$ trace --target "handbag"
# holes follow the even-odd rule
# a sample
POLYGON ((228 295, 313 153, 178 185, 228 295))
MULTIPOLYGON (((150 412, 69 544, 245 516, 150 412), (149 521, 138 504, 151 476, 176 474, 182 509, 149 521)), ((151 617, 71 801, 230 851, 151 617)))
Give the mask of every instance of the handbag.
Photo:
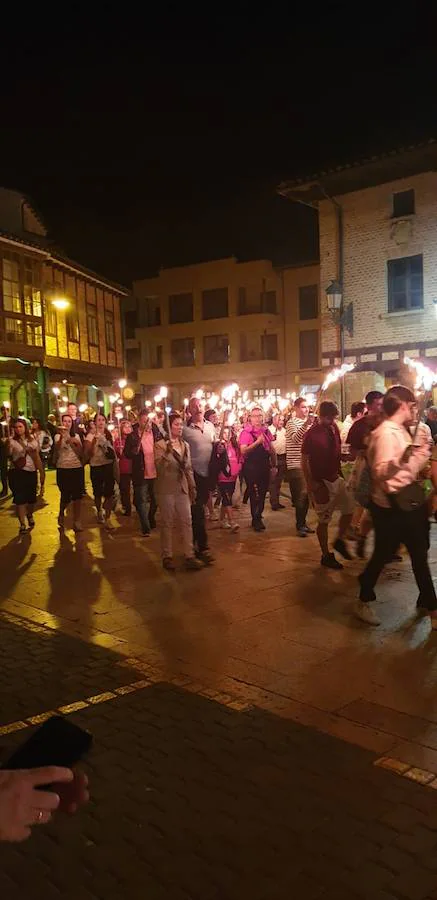
POLYGON ((389 498, 392 508, 405 512, 411 512, 419 508, 425 504, 427 499, 424 489, 419 481, 414 481, 401 489, 397 492, 389 495, 389 498))

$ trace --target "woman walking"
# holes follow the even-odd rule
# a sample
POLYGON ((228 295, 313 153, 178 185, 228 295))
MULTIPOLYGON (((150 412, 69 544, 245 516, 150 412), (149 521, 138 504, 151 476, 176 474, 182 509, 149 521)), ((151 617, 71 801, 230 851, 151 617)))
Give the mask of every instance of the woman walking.
POLYGON ((12 427, 12 434, 8 441, 8 454, 13 462, 9 474, 9 480, 13 495, 13 501, 16 507, 16 512, 20 523, 19 534, 27 532, 26 515, 29 530, 33 529, 35 525, 33 513, 37 497, 37 472, 40 471, 41 489, 43 489, 45 478, 45 474, 39 454, 39 445, 36 439, 32 437, 27 423, 22 419, 17 419, 12 427))
POLYGON ((432 629, 437 629, 437 599, 428 563, 429 535, 428 508, 424 491, 418 480, 418 476, 429 460, 431 449, 431 437, 429 431, 415 429, 413 440, 409 430, 417 413, 417 404, 414 392, 400 384, 389 389, 383 398, 383 409, 386 419, 371 433, 367 455, 371 479, 370 511, 373 523, 375 540, 373 554, 366 567, 359 577, 359 598, 355 611, 358 618, 370 625, 380 625, 380 620, 373 608, 373 603, 376 599, 375 586, 384 567, 401 544, 405 545, 408 551, 419 592, 417 608, 430 616, 432 629))
POLYGON ((110 527, 110 517, 114 500, 114 468, 115 454, 111 434, 107 426, 107 420, 104 414, 98 412, 94 418, 95 434, 90 430, 85 439, 85 461, 90 463, 90 471, 98 523, 105 524, 110 527))
POLYGON ((132 433, 132 425, 127 419, 120 422, 119 436, 114 441, 114 447, 119 463, 120 480, 119 484, 120 490, 120 497, 123 510, 123 515, 130 516, 132 508, 131 497, 132 471, 132 460, 125 456, 125 446, 128 435, 132 433))
POLYGON ((240 445, 242 456, 244 460, 243 469, 243 474, 246 481, 250 501, 252 518, 252 526, 255 531, 260 532, 266 530, 262 517, 264 509, 265 499, 271 478, 275 478, 277 473, 276 464, 276 455, 272 443, 273 439, 269 430, 263 426, 263 410, 258 406, 254 406, 250 413, 249 422, 242 431, 240 437, 240 445))
POLYGON ((218 444, 217 451, 219 458, 218 489, 221 500, 220 521, 221 528, 231 530, 233 534, 239 531, 239 524, 235 522, 234 512, 232 502, 237 480, 241 470, 242 464, 242 458, 238 440, 232 427, 224 430, 223 440, 218 444))
POLYGON ((64 519, 65 510, 71 502, 73 506, 73 528, 76 533, 82 531, 81 518, 81 504, 84 480, 83 473, 83 452, 81 438, 77 433, 71 415, 63 414, 61 420, 61 427, 59 433, 55 435, 53 458, 56 468, 56 479, 60 494, 60 506, 58 520, 59 530, 63 531, 65 526, 64 519))
POLYGON ((31 423, 31 435, 38 441, 39 451, 43 466, 47 468, 47 463, 53 443, 53 440, 48 430, 45 430, 40 419, 36 418, 32 418, 31 423))
POLYGON ((179 524, 185 558, 185 568, 189 570, 198 570, 204 567, 194 554, 191 509, 191 505, 194 501, 196 491, 189 446, 182 438, 183 420, 178 414, 170 415, 170 441, 159 440, 155 444, 155 458, 156 462, 158 502, 161 514, 160 527, 162 563, 165 570, 174 571, 172 534, 175 521, 179 524))

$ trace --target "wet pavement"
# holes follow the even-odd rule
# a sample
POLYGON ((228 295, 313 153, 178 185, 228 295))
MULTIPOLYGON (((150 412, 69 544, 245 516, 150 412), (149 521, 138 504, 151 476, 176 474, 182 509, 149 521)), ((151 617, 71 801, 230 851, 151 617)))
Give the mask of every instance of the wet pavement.
POLYGON ((291 507, 266 515, 267 531, 259 536, 250 532, 247 508, 239 510, 241 532, 233 536, 210 523, 210 542, 217 564, 198 573, 165 574, 160 566, 158 534, 144 540, 138 533, 136 519, 117 518, 110 534, 96 524, 91 501, 86 501, 85 532, 60 537, 57 528, 57 492, 50 472, 46 505, 36 513, 36 530, 20 539, 8 500, 0 506, 1 629, 0 704, 0 741, 5 753, 28 735, 36 716, 59 707, 96 734, 90 765, 93 798, 88 810, 39 832, 22 847, 3 847, 0 886, 4 897, 34 897, 109 898, 245 898, 320 897, 425 898, 437 896, 437 826, 435 790, 409 781, 412 777, 432 782, 437 771, 436 634, 430 635, 428 621, 415 618, 415 590, 407 560, 386 572, 379 593, 382 628, 370 630, 351 617, 359 561, 346 564, 343 573, 321 571, 315 537, 302 540, 293 535, 291 507), (374 765, 379 757, 389 757, 408 779, 374 765))

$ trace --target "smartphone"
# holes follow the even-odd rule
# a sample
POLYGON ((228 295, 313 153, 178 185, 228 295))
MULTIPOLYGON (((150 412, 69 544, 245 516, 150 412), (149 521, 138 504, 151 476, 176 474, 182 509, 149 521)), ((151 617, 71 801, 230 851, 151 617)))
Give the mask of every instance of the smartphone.
POLYGON ((5 769, 30 769, 52 765, 70 768, 76 764, 91 748, 93 739, 91 733, 81 728, 62 716, 53 716, 41 725, 23 745, 22 744, 0 768, 5 769))

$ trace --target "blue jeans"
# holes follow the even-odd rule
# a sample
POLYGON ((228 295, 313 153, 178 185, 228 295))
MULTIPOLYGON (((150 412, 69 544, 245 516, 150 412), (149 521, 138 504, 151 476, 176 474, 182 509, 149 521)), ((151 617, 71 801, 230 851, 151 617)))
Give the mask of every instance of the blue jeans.
POLYGON ((134 486, 134 503, 139 517, 141 528, 143 534, 150 532, 151 528, 155 526, 155 515, 157 507, 154 488, 155 479, 144 479, 141 485, 134 486), (146 505, 149 500, 149 509, 146 505))

